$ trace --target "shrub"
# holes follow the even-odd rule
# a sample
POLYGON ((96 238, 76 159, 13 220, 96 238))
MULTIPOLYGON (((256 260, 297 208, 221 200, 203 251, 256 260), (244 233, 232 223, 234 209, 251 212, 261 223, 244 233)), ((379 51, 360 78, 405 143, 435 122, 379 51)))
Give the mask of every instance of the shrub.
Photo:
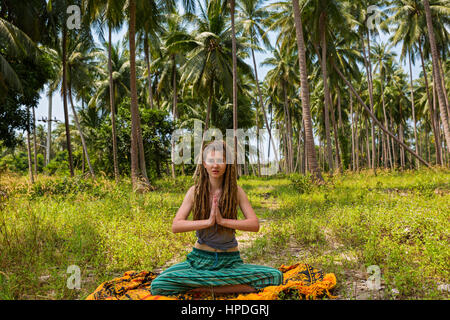
POLYGON ((292 184, 291 184, 294 189, 300 193, 307 193, 311 192, 313 188, 313 184, 310 175, 302 175, 297 173, 293 173, 288 176, 288 178, 292 184))

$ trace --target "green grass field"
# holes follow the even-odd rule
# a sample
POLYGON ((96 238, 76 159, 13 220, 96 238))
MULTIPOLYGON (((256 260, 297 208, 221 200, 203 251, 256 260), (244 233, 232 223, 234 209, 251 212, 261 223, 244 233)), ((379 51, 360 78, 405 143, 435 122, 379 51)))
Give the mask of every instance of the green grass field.
MULTIPOLYGON (((327 177, 325 185, 315 186, 303 177, 298 175, 257 178, 242 177, 239 182, 246 192, 261 222, 259 234, 237 231, 244 262, 276 266, 298 262, 309 263, 327 273, 334 272, 337 278, 337 285, 333 293, 341 299, 449 299, 449 293, 438 287, 450 283, 450 172, 423 170, 399 173, 378 172, 376 177, 370 172, 327 177), (366 269, 371 265, 379 266, 381 273, 381 290, 371 291, 363 286, 370 275, 366 269)), ((192 180, 187 177, 154 181, 158 191, 142 194, 133 194, 129 179, 116 186, 112 180, 98 178, 96 182, 77 178, 39 176, 33 186, 28 185, 27 177, 4 174, 0 179, 0 299, 84 299, 103 281, 122 275, 126 270, 156 270, 183 259, 195 243, 195 233, 173 234, 170 230, 171 222, 192 180), (67 288, 67 268, 71 265, 80 266, 81 290, 67 288)))

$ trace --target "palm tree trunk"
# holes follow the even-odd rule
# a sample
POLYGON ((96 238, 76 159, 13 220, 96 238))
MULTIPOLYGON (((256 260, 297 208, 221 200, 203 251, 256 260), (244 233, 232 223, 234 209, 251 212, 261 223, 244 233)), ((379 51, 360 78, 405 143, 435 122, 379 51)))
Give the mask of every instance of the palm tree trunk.
MULTIPOLYGON (((235 0, 231 0, 230 3, 231 25, 232 35, 232 64, 233 86, 233 122, 234 144, 234 161, 236 168, 240 168, 237 162, 237 147, 238 149, 237 140, 237 130, 238 126, 237 111, 237 59, 236 45, 235 22, 235 0)), ((236 170, 237 172, 240 170, 236 170)))
POLYGON ((434 118, 434 122, 436 125, 436 133, 435 140, 437 140, 439 144, 439 148, 442 165, 445 165, 445 152, 441 152, 443 151, 441 133, 441 129, 438 112, 437 105, 438 104, 437 99, 438 101, 437 93, 437 89, 435 84, 434 83, 432 87, 433 89, 433 103, 432 101, 434 112, 433 116, 434 118))
POLYGON ((27 106, 27 149, 28 165, 28 169, 30 180, 31 183, 34 184, 34 178, 32 166, 31 153, 30 131, 30 118, 29 109, 27 106))
MULTIPOLYGON (((257 176, 260 177, 261 175, 261 169, 260 156, 260 152, 259 135, 260 137, 259 128, 259 117, 258 110, 256 110, 256 133, 257 141, 256 139, 257 147, 257 151, 256 149, 257 155, 257 176)), ((253 169, 253 166, 252 167, 253 169)))
MULTIPOLYGON (((366 70, 368 81, 369 94, 370 108, 371 112, 374 112, 373 92, 372 69, 370 58, 370 30, 367 29, 366 35, 368 48, 367 56, 365 46, 363 40, 363 53, 366 70)), ((371 137, 372 141, 371 145, 372 149, 372 153, 371 160, 372 160, 371 167, 376 175, 376 164, 375 160, 377 157, 376 153, 375 138, 375 127, 373 121, 369 120, 371 127, 371 137)))
MULTIPOLYGON (((368 129, 369 127, 368 121, 366 118, 365 123, 365 134, 366 148, 367 155, 366 153, 367 169, 370 169, 371 167, 371 159, 370 154, 371 156, 370 149, 370 145, 369 140, 370 138, 368 129)), ((363 138, 361 141, 361 146, 358 144, 356 144, 357 148, 357 159, 359 159, 359 152, 358 154, 359 149, 363 150, 364 148, 363 142, 364 143, 363 138)), ((358 122, 356 121, 357 130, 355 131, 358 131, 358 122)), ((356 134, 356 138, 357 142, 358 143, 358 134, 356 134)), ((359 160, 357 163, 358 166, 359 162, 359 160)), ((362 132, 362 128, 361 126, 361 130, 362 132)))
POLYGON ((92 167, 88 153, 87 148, 85 141, 78 118, 73 102, 72 95, 71 86, 70 83, 68 88, 69 90, 69 98, 73 115, 74 119, 77 129, 78 129, 82 144, 83 151, 86 156, 86 160, 88 164, 90 172, 92 179, 95 179, 95 175, 92 167))
MULTIPOLYGON (((356 172, 359 172, 359 143, 358 124, 358 105, 356 105, 355 116, 355 158, 356 172)), ((367 142, 368 140, 368 131, 366 131, 367 137, 367 142)))
MULTIPOLYGON (((173 106, 172 112, 174 120, 175 122, 177 118, 177 91, 176 70, 176 63, 175 56, 176 55, 172 54, 172 67, 173 85, 172 83, 173 89, 173 106)), ((175 164, 172 160, 171 163, 171 168, 172 178, 175 179, 176 177, 175 168, 175 164)), ((174 158, 173 154, 175 149, 175 142, 172 138, 172 144, 171 148, 172 152, 172 159, 174 158)))
MULTIPOLYGON (((204 136, 209 127, 211 108, 214 95, 214 84, 212 79, 210 82, 210 89, 206 115, 205 122, 205 126, 202 134, 200 152, 199 156, 203 158, 202 149, 203 151, 204 136)), ((193 179, 195 179, 198 175, 199 166, 197 165, 195 170, 194 172, 193 179)), ((201 159, 200 162, 201 164, 201 159)))
POLYGON ((51 127, 52 119, 51 121, 52 113, 52 93, 53 93, 49 88, 48 95, 48 99, 49 103, 48 110, 47 132, 47 136, 46 155, 46 165, 48 165, 50 161, 51 149, 51 127))
POLYGON ((339 87, 337 87, 337 100, 338 122, 338 127, 340 132, 343 127, 342 115, 341 110, 341 99, 339 87))
MULTIPOLYGON (((305 174, 307 173, 308 169, 308 156, 307 152, 308 150, 306 146, 306 137, 305 122, 303 117, 302 121, 303 127, 302 133, 303 131, 303 160, 302 173, 305 174)), ((320 144, 319 146, 319 162, 318 164, 320 170, 320 144)))
POLYGON ((66 139, 67 143, 68 157, 69 171, 72 178, 74 175, 73 163, 71 143, 69 124, 68 112, 67 101, 67 81, 66 76, 67 72, 66 67, 67 67, 66 62, 67 56, 66 58, 67 52, 67 32, 66 25, 67 24, 63 23, 62 40, 62 88, 63 102, 65 125, 66 139))
POLYGON ((335 118, 335 114, 332 100, 330 99, 330 111, 333 129, 334 133, 334 137, 336 149, 336 164, 335 166, 341 174, 343 171, 343 167, 340 154, 340 148, 338 138, 338 129, 335 118))
POLYGON ((330 100, 330 96, 328 84, 328 78, 326 62, 327 62, 326 56, 327 50, 325 32, 326 32, 325 28, 324 13, 322 13, 320 19, 320 38, 322 54, 320 64, 321 62, 321 67, 323 80, 324 92, 324 117, 327 148, 328 163, 331 172, 333 172, 334 168, 332 150, 330 132, 329 110, 331 104, 330 100))
POLYGON ((352 91, 355 96, 358 100, 360 104, 361 104, 372 119, 373 119, 380 129, 388 135, 392 137, 395 141, 404 147, 409 153, 420 161, 425 165, 428 167, 431 167, 430 164, 412 150, 404 143, 401 141, 394 135, 383 126, 383 125, 375 116, 370 110, 359 95, 357 93, 353 86, 351 84, 336 66, 333 61, 332 63, 334 68, 338 74, 341 78, 352 91))
POLYGON ((287 146, 287 130, 284 126, 283 131, 283 143, 284 161, 284 172, 287 174, 289 174, 289 165, 288 167, 289 161, 289 152, 287 146))
MULTIPOLYGON (((419 153, 417 143, 418 143, 417 136, 416 122, 415 113, 415 103, 414 98, 413 83, 412 74, 411 57, 411 53, 410 51, 408 55, 410 74, 410 87, 412 114, 413 119, 414 135, 415 142, 414 143, 415 147, 415 151, 419 153)), ((420 166, 420 165, 416 159, 416 165, 418 169, 420 166)))
POLYGON ((151 189, 154 187, 152 187, 149 179, 147 174, 145 158, 145 152, 143 142, 142 132, 141 125, 140 126, 141 121, 138 107, 137 109, 137 129, 138 133, 137 135, 139 151, 139 161, 141 173, 144 181, 145 185, 151 188, 151 189))
MULTIPOLYGON (((319 164, 321 169, 323 170, 323 164, 322 157, 323 159, 322 155, 323 151, 322 150, 322 141, 319 137, 319 164)), ((305 163, 305 174, 307 170, 307 168, 306 170, 307 166, 305 163)), ((305 161, 306 159, 306 153, 305 154, 305 161)), ((305 150, 306 151, 306 148, 304 148, 305 150)))
POLYGON ((306 139, 305 140, 307 152, 307 161, 309 170, 315 178, 320 181, 323 181, 320 169, 317 162, 316 153, 312 129, 312 123, 310 107, 309 87, 305 54, 305 46, 303 34, 303 30, 299 2, 296 0, 292 0, 293 6, 295 27, 296 29, 296 36, 298 52, 300 75, 301 99, 306 139))
POLYGON ((433 101, 431 97, 430 92, 427 73, 425 66, 424 57, 422 49, 421 39, 420 36, 418 40, 420 45, 418 45, 420 54, 423 73, 424 75, 426 91, 427 95, 427 99, 430 111, 430 120, 433 133, 434 137, 436 153, 436 165, 442 165, 442 153, 440 143, 439 135, 437 135, 436 130, 437 125, 435 119, 435 108, 433 105, 433 101))
MULTIPOLYGON (((385 152, 385 157, 386 166, 388 163, 391 169, 393 168, 392 163, 391 153, 390 148, 390 140, 387 134, 385 134, 385 140, 383 141, 386 141, 385 152)), ((384 94, 384 86, 382 82, 381 87, 381 91, 382 103, 384 118, 384 124, 386 129, 390 129, 388 127, 388 121, 386 113, 385 103, 384 94)), ((383 82, 384 80, 382 79, 381 81, 383 82)))
POLYGON ((450 131, 444 93, 443 82, 445 86, 445 83, 443 79, 441 79, 441 75, 439 71, 439 56, 436 44, 432 22, 431 12, 428 0, 424 0, 424 6, 427 25, 428 33, 430 43, 432 58, 433 67, 434 73, 433 71, 435 81, 434 82, 436 86, 440 111, 440 115, 443 126, 444 135, 447 145, 450 146, 450 131))
MULTIPOLYGON (((269 145, 270 145, 271 141, 273 146, 274 145, 273 140, 271 127, 269 125, 263 101, 262 93, 260 88, 258 76, 258 72, 256 64, 256 61, 253 48, 252 47, 251 53, 252 51, 252 56, 255 73, 255 80, 258 93, 259 101, 261 110, 262 110, 263 115, 265 124, 269 134, 269 140, 270 138, 269 145)), ((276 162, 278 163, 278 158, 276 150, 274 148, 275 152, 274 153, 276 162)), ((252 40, 253 42, 253 37, 252 40)))
POLYGON ((349 92, 350 107, 351 125, 351 142, 352 146, 351 151, 352 167, 352 171, 355 171, 356 166, 355 159, 356 161, 355 152, 355 139, 354 120, 353 105, 353 101, 351 92, 349 92))
POLYGON ((301 147, 301 129, 299 124, 298 134, 297 149, 297 156, 295 164, 295 168, 294 168, 293 172, 296 172, 301 158, 300 145, 301 147))
POLYGON ((430 149, 429 134, 427 129, 425 132, 425 140, 427 152, 427 161, 430 162, 431 162, 431 153, 430 149))
POLYGON ((114 172, 115 180, 116 184, 119 183, 119 170, 118 165, 117 144, 117 138, 116 127, 115 114, 114 91, 114 84, 112 74, 111 48, 112 44, 112 39, 111 35, 112 33, 111 26, 109 27, 108 59, 109 83, 110 108, 111 118, 112 135, 113 149, 113 160, 114 172))
POLYGON ((85 169, 85 155, 84 148, 82 148, 82 174, 84 177, 85 169))
POLYGON ((34 166, 34 173, 36 177, 37 175, 37 148, 36 129, 36 122, 35 111, 34 107, 32 107, 33 125, 33 150, 34 150, 33 154, 34 166))
MULTIPOLYGON (((392 139, 391 138, 392 154, 392 159, 393 163, 392 163, 394 171, 396 169, 397 165, 397 159, 396 144, 394 140, 392 139)), ((389 110, 390 126, 392 132, 396 132, 394 130, 394 125, 392 116, 391 111, 392 110, 389 110)))
POLYGON ((129 10, 130 14, 129 21, 129 40, 130 62, 130 85, 131 101, 130 105, 131 121, 131 175, 133 190, 138 189, 139 177, 138 146, 138 130, 137 126, 138 122, 138 116, 137 118, 138 108, 137 96, 136 79, 135 42, 136 5, 135 0, 129 0, 129 10))
POLYGON ((439 66, 439 70, 442 82, 442 86, 444 94, 445 102, 447 109, 448 119, 450 124, 450 108, 449 104, 448 97, 446 90, 444 79, 445 79, 445 74, 442 67, 441 59, 438 59, 439 66))
MULTIPOLYGON (((400 121, 398 131, 399 129, 399 137, 402 142, 404 142, 403 125, 403 123, 402 106, 400 102, 399 107, 400 121)), ((400 147, 400 160, 401 170, 404 170, 405 168, 405 158, 404 149, 401 145, 400 147)), ((429 159, 426 160, 429 162, 429 159)))
POLYGON ((286 84, 283 80, 282 88, 283 86, 284 100, 284 113, 286 124, 286 143, 287 155, 286 159, 287 169, 287 173, 291 173, 293 170, 292 140, 292 136, 290 119, 288 101, 286 86, 286 84))
POLYGON ((144 41, 144 48, 146 64, 147 64, 148 74, 147 79, 148 77, 148 84, 150 106, 152 110, 154 107, 153 95, 152 88, 151 72, 150 65, 150 57, 148 41, 148 35, 146 31, 144 41))

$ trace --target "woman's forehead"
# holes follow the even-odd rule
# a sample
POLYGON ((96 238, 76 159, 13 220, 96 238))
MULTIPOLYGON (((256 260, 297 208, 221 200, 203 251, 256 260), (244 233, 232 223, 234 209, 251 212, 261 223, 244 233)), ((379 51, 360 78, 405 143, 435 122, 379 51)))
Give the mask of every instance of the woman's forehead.
POLYGON ((224 154, 222 150, 217 150, 211 149, 213 150, 208 150, 206 154, 206 158, 223 158, 224 156, 224 154))

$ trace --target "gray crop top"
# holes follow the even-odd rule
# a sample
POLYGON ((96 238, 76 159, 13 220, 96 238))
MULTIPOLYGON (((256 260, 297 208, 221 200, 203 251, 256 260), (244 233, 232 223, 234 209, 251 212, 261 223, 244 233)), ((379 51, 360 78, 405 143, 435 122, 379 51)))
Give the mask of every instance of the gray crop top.
POLYGON ((200 244, 205 244, 213 248, 221 250, 226 250, 237 246, 238 244, 237 240, 235 236, 235 230, 230 234, 225 232, 221 233, 217 232, 217 224, 208 228, 202 229, 196 231, 196 235, 200 244))

